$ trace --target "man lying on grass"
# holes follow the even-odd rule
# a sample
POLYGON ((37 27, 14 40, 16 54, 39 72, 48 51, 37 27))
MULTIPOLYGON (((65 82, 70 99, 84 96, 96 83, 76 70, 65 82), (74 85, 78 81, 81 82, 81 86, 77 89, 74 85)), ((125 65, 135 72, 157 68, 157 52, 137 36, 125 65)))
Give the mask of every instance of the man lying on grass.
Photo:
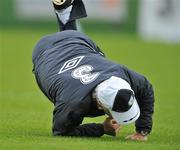
POLYGON ((115 136, 123 125, 135 122, 136 132, 133 134, 128 136, 127 139, 141 141, 146 141, 148 136, 152 129, 152 116, 154 108, 154 95, 152 87, 148 80, 143 76, 133 71, 122 65, 114 63, 105 58, 104 53, 97 47, 95 43, 82 33, 76 30, 76 19, 86 17, 86 11, 82 0, 53 0, 53 4, 61 32, 56 33, 42 38, 35 47, 33 54, 33 69, 38 85, 42 91, 54 105, 53 120, 53 135, 70 136, 93 137, 100 137, 105 134, 115 136), (96 117, 107 114, 108 118, 102 123, 98 123, 82 124, 84 117, 96 117))

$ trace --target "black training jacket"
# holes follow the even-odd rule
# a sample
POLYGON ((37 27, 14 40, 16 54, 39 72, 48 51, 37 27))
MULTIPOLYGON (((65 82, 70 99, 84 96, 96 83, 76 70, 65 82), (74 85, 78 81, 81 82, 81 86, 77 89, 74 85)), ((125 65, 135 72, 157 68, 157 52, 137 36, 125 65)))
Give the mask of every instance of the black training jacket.
POLYGON ((146 131, 150 134, 152 127, 152 117, 154 105, 154 95, 152 87, 148 80, 143 76, 133 71, 122 65, 112 62, 104 57, 104 55, 92 41, 82 33, 75 31, 65 31, 47 36, 41 39, 36 46, 33 53, 33 71, 35 75, 37 83, 42 91, 54 105, 53 120, 53 126, 52 130, 54 135, 75 136, 98 137, 102 136, 104 134, 103 125, 100 123, 82 124, 83 118, 86 117, 94 117, 104 115, 103 111, 98 110, 92 98, 92 91, 98 84, 112 76, 116 76, 126 80, 130 84, 132 89, 133 89, 140 108, 141 113, 139 119, 135 122, 136 131, 146 131))

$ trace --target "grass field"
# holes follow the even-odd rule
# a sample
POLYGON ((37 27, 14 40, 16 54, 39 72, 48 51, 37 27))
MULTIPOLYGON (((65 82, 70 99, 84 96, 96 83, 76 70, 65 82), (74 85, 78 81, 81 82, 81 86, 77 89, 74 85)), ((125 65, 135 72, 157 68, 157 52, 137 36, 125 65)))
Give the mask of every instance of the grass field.
MULTIPOLYGON (((154 87, 156 97, 153 132, 146 143, 127 141, 123 138, 134 131, 134 125, 123 126, 121 133, 115 138, 104 136, 100 138, 73 138, 53 137, 51 134, 51 123, 53 107, 37 87, 31 72, 32 65, 31 60, 31 55, 33 47, 39 38, 44 35, 55 31, 55 29, 22 27, 16 28, 1 27, 0 30, 0 150, 21 150, 25 149, 34 150, 98 150, 120 150, 124 149, 129 150, 160 150, 179 150, 180 148, 180 92, 180 45, 157 43, 151 43, 145 42, 133 35, 126 34, 113 31, 99 32, 92 31, 87 33, 104 51, 109 59, 126 65, 130 68, 145 75, 152 83, 154 87)), ((85 122, 102 122, 104 117, 92 119, 85 119, 85 122)))

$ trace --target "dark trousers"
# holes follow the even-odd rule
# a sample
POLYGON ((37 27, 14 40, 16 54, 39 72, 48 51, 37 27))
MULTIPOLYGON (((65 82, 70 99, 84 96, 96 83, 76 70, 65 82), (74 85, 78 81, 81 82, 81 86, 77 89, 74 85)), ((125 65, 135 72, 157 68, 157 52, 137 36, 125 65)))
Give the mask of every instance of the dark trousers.
POLYGON ((76 20, 79 19, 86 17, 87 17, 87 15, 85 7, 82 1, 83 0, 75 0, 73 4, 73 7, 71 12, 69 21, 65 24, 62 23, 59 19, 57 14, 56 14, 59 26, 59 30, 61 31, 68 30, 77 30, 76 20))

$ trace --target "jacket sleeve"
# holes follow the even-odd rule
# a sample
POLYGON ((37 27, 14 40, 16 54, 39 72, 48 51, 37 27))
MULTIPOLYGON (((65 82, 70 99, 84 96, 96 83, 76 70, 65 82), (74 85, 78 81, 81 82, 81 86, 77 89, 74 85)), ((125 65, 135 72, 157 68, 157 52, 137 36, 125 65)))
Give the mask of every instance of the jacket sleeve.
POLYGON ((135 93, 135 96, 139 105, 141 113, 140 112, 140 116, 138 119, 135 124, 136 128, 136 131, 140 133, 142 131, 146 131, 144 132, 150 133, 152 129, 152 126, 153 122, 152 117, 154 110, 154 92, 152 86, 147 79, 143 76, 133 71, 126 68, 126 72, 129 78, 131 85, 131 86, 135 93))
POLYGON ((66 136, 73 136, 88 137, 101 137, 104 133, 103 125, 102 124, 98 124, 92 123, 90 124, 86 124, 80 125, 76 127, 75 128, 75 129, 70 131, 63 134, 61 135, 66 136))
POLYGON ((70 136, 87 137, 99 137, 103 135, 104 133, 104 129, 102 124, 90 123, 92 124, 85 124, 81 125, 83 118, 79 112, 73 111, 67 112, 69 113, 57 111, 56 112, 54 115, 53 122, 53 135, 58 136, 58 135, 65 136, 70 136))

